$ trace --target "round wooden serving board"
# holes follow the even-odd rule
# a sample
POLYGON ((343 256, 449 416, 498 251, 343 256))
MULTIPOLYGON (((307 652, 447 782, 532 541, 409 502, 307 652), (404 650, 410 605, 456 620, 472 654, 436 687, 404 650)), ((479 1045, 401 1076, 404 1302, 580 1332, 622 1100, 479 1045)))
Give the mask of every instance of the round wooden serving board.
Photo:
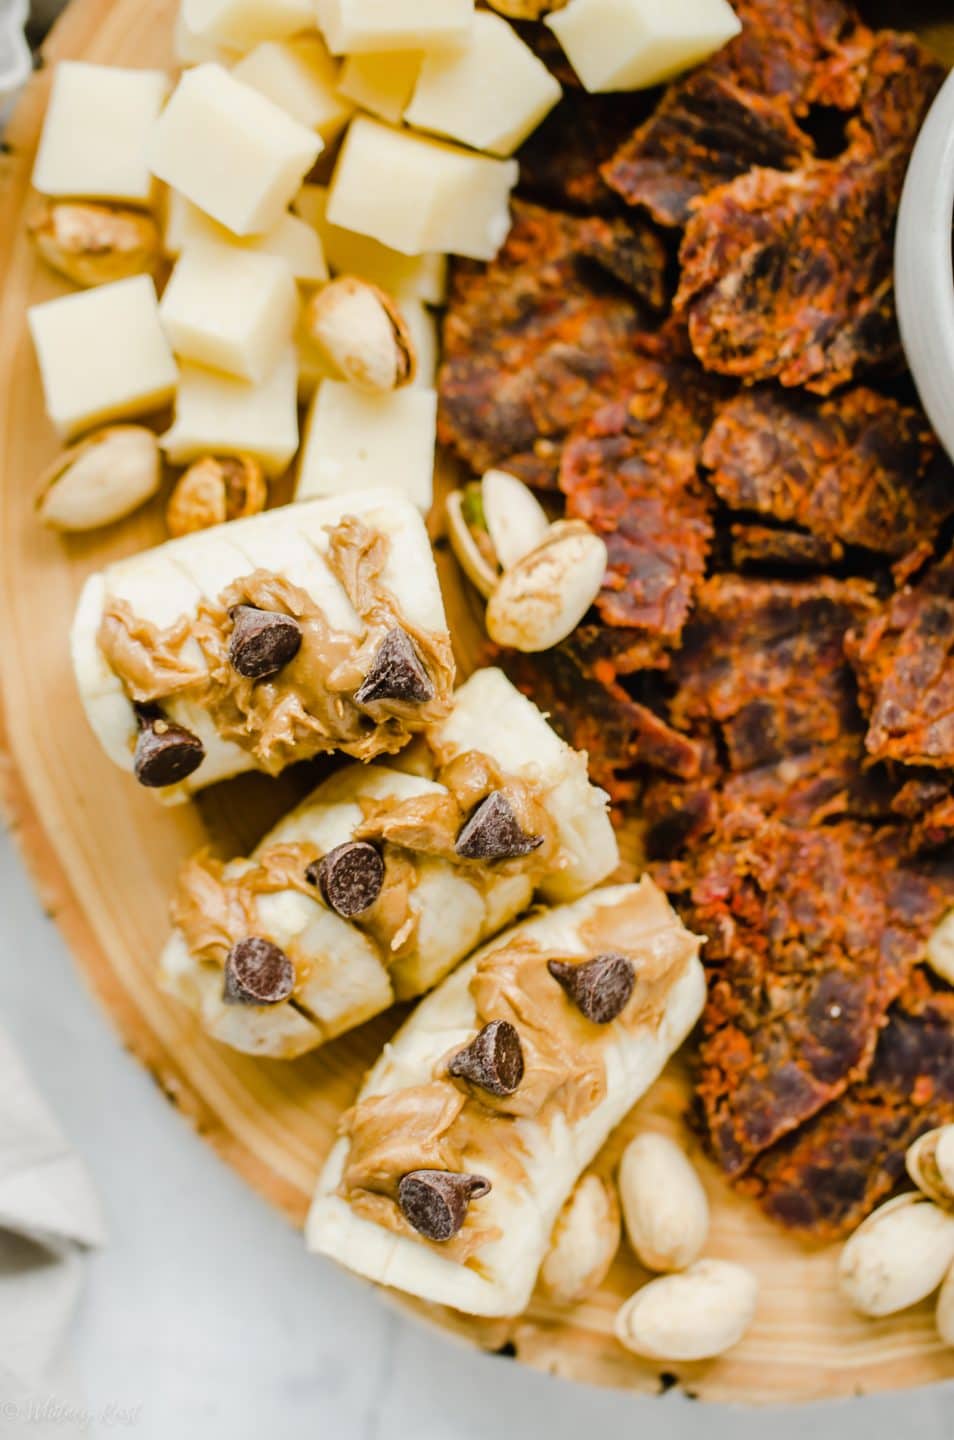
MULTIPOLYGON (((28 185, 53 62, 66 56, 139 67, 168 66, 175 0, 75 0, 46 47, 46 66, 35 76, 9 129, 0 167, 0 606, 5 620, 0 652, 0 770, 5 808, 47 907, 128 1045, 195 1128, 262 1195, 299 1227, 338 1118, 400 1016, 387 1015, 295 1064, 253 1061, 207 1040, 184 1008, 160 994, 153 981, 154 959, 167 928, 167 905, 179 861, 209 838, 225 854, 252 844, 301 790, 308 777, 275 781, 249 777, 208 792, 196 806, 165 811, 106 760, 86 724, 75 692, 68 655, 68 626, 79 587, 91 569, 164 539, 160 504, 90 539, 61 540, 40 526, 33 515, 37 477, 60 447, 46 418, 25 317, 26 307, 63 289, 35 257, 22 223, 33 201, 28 185)), ((659 1392, 676 1381, 702 1399, 758 1403, 806 1400, 906 1387, 954 1377, 954 1352, 939 1345, 928 1304, 888 1321, 859 1320, 834 1293, 835 1251, 805 1248, 775 1229, 750 1204, 735 1197, 700 1157, 714 1212, 709 1254, 743 1261, 757 1272, 762 1288, 757 1322, 740 1346, 716 1363, 665 1367, 639 1361, 619 1347, 611 1331, 616 1307, 646 1278, 624 1245, 608 1280, 592 1299, 570 1310, 538 1300, 517 1320, 488 1323, 416 1303, 413 1311, 462 1338, 572 1379, 659 1392)), ((687 1085, 674 1066, 612 1142, 600 1163, 609 1169, 631 1130, 645 1121, 682 1134, 687 1085)), ((439 556, 463 669, 480 657, 473 605, 444 550, 439 556)), ((931 35, 954 47, 954 37, 935 24, 931 35)))

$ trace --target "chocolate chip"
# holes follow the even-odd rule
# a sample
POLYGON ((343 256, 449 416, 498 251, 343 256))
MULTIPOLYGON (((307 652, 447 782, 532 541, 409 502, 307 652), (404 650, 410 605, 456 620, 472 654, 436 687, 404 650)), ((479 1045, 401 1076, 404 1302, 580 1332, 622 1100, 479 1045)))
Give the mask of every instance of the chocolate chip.
POLYGON ((262 679, 275 675, 297 655, 302 643, 302 630, 297 620, 285 613, 264 611, 248 605, 236 605, 229 613, 234 625, 229 647, 229 659, 232 666, 243 678, 262 679))
POLYGON ((295 974, 292 962, 283 950, 268 940, 258 937, 249 937, 234 944, 226 958, 223 1000, 227 1003, 238 1003, 254 1005, 271 1005, 284 1001, 292 994, 295 982, 295 974))
POLYGON ((492 1188, 490 1182, 479 1176, 439 1170, 417 1170, 404 1175, 399 1184, 398 1201, 402 1212, 411 1225, 426 1238, 440 1242, 450 1240, 463 1227, 470 1201, 485 1196, 492 1188))
POLYGON ((401 627, 393 627, 386 635, 378 649, 368 674, 355 695, 355 702, 360 705, 389 700, 423 704, 434 698, 434 686, 418 655, 410 636, 401 627))
POLYGON ((148 788, 160 788, 176 784, 194 773, 204 761, 206 751, 203 744, 191 731, 170 721, 155 706, 136 706, 136 714, 139 731, 133 758, 134 774, 139 783, 148 788))
POLYGON ((622 955, 609 952, 579 965, 555 960, 548 961, 548 969, 583 1015, 596 1024, 606 1024, 618 1017, 629 1001, 635 985, 635 970, 631 961, 622 955))
POLYGON ((507 797, 500 791, 493 791, 473 812, 457 836, 455 847, 456 853, 463 858, 478 860, 493 861, 522 857, 539 848, 544 842, 544 836, 529 835, 522 829, 507 797))
POLYGON ((520 1037, 515 1027, 510 1022, 498 1020, 485 1025, 471 1043, 453 1056, 448 1066, 448 1074, 464 1079, 493 1094, 501 1097, 513 1094, 522 1082, 525 1067, 520 1037))
POLYGON ((318 887, 327 905, 338 914, 346 918, 352 918, 363 913, 374 904, 381 892, 384 883, 385 869, 383 858, 375 846, 367 842, 346 842, 333 849, 320 860, 309 865, 305 872, 308 882, 318 887))

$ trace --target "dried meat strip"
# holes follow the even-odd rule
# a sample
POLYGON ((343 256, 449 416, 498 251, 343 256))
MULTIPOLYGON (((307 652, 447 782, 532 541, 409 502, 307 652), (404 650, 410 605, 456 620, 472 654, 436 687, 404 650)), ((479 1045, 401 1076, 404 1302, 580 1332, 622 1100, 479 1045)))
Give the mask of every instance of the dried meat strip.
POLYGON ((697 1090, 713 1152, 724 1170, 733 1177, 744 1172, 759 1154, 821 1110, 870 1069, 883 1017, 923 954, 924 943, 949 904, 951 883, 904 862, 903 837, 895 830, 876 831, 850 821, 812 830, 762 822, 741 837, 724 830, 699 859, 684 916, 693 928, 709 937, 704 953, 709 979, 697 1090))
POLYGON ((875 604, 870 586, 859 580, 774 581, 719 575, 704 583, 673 668, 677 689, 670 707, 674 725, 688 731, 701 722, 713 722, 719 727, 729 771, 738 772, 773 764, 820 746, 830 745, 863 728, 857 708, 854 679, 844 653, 846 631, 875 613, 875 604))
POLYGON ((440 439, 478 473, 501 464, 535 484, 555 486, 561 443, 570 429, 616 393, 636 357, 638 341, 651 309, 664 304, 666 256, 652 231, 594 217, 583 219, 518 203, 513 228, 498 257, 487 266, 458 262, 444 328, 444 363, 440 374, 440 439), (625 270, 631 283, 626 289, 606 273, 607 252, 612 252, 615 271, 625 270))
POLYGON ((894 225, 907 158, 906 152, 892 151, 884 156, 855 155, 841 160, 813 162, 796 171, 753 170, 702 198, 686 229, 681 255, 682 275, 675 307, 687 315, 693 350, 705 368, 751 382, 776 378, 785 386, 803 385, 824 395, 865 370, 900 365, 902 351, 894 317, 891 273, 894 225))
POLYGON ((755 169, 699 198, 686 229, 681 252, 682 275, 675 308, 687 316, 693 349, 705 368, 752 382, 776 378, 785 386, 803 385, 824 395, 867 370, 901 365, 901 352, 894 311, 892 268, 894 226, 913 136, 943 77, 943 69, 918 45, 899 71, 898 49, 891 36, 875 45, 885 72, 869 82, 859 116, 849 127, 851 144, 838 159, 809 161, 795 171, 755 169))
POLYGON ((744 0, 735 7, 743 24, 742 34, 689 76, 669 86, 658 108, 602 168, 603 179, 629 204, 645 206, 661 225, 685 225, 694 199, 756 166, 787 170, 799 166, 812 154, 812 140, 793 118, 815 103, 850 109, 857 103, 871 38, 852 7, 835 0, 744 0))
POLYGON ((705 67, 669 89, 653 116, 623 143, 600 172, 606 184, 631 206, 644 206, 656 221, 665 226, 684 226, 696 197, 758 165, 775 169, 794 169, 811 155, 811 141, 793 120, 787 102, 755 94, 740 87, 728 76, 705 67))
POLYGON ((847 138, 859 148, 868 148, 872 154, 880 154, 896 146, 909 150, 915 141, 929 106, 945 78, 945 67, 914 35, 888 30, 876 33, 864 70, 864 81, 859 99, 859 114, 847 124, 847 138))
POLYGON ((567 497, 567 515, 583 519, 606 540, 609 558, 606 580, 595 605, 605 623, 637 630, 645 636, 644 665, 664 663, 665 650, 678 642, 696 590, 702 580, 713 533, 711 493, 698 477, 699 452, 715 405, 716 393, 705 377, 694 371, 645 359, 635 365, 627 391, 573 433, 564 448, 559 485, 567 497))
POLYGON ((861 694, 870 717, 866 743, 869 754, 877 760, 895 760, 904 764, 948 768, 954 765, 954 549, 914 585, 905 585, 863 626, 849 639, 848 651, 858 675, 861 694))
POLYGON ((754 1195, 769 1216, 790 1230, 833 1241, 850 1232, 904 1177, 904 1151, 920 1135, 933 1127, 954 1122, 954 992, 917 971, 890 1011, 869 1074, 794 1135, 779 1143, 759 1158, 740 1187, 754 1195))
POLYGON ((722 407, 703 447, 702 462, 718 495, 731 509, 756 512, 810 532, 829 547, 828 560, 839 558, 841 544, 863 547, 891 556, 901 556, 923 541, 933 541, 942 523, 954 510, 954 488, 949 466, 936 462, 937 444, 923 413, 861 387, 824 400, 762 388, 740 393, 722 407))

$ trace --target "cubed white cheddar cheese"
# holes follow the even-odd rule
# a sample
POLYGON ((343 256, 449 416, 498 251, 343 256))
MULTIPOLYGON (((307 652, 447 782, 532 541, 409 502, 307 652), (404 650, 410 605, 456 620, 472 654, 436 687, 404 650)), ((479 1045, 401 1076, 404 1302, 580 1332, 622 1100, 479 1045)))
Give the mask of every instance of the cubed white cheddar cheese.
POLYGON ((176 191, 167 191, 164 237, 164 248, 167 255, 177 258, 189 245, 212 242, 239 247, 245 251, 278 257, 287 263, 296 279, 304 284, 320 283, 328 278, 328 269, 317 230, 297 215, 286 211, 276 227, 260 236, 237 237, 206 215, 176 191))
POLYGON ((278 475, 288 466, 298 447, 297 379, 297 352, 291 345, 265 381, 257 385, 189 364, 182 365, 173 426, 160 441, 165 452, 173 463, 187 463, 205 454, 254 455, 270 475, 278 475))
POLYGON ((436 387, 439 348, 436 316, 422 301, 408 298, 399 300, 399 309, 408 326, 417 356, 417 370, 413 384, 418 388, 431 389, 436 387))
POLYGON ((205 64, 186 72, 155 127, 151 150, 152 172, 234 233, 242 235, 267 232, 276 225, 323 147, 321 139, 260 93, 237 80, 217 64, 205 64))
POLYGON ((411 102, 403 116, 409 124, 499 156, 508 156, 523 142, 561 98, 562 88, 548 69, 502 17, 490 12, 478 12, 466 45, 458 50, 432 52, 425 56, 411 102))
POLYGON ((406 255, 417 255, 438 250, 485 261, 494 257, 510 229, 509 197, 518 177, 517 162, 493 159, 388 127, 364 116, 352 123, 336 167, 329 194, 327 217, 331 223, 368 236, 406 255))
POLYGON ((398 124, 412 96, 423 58, 420 53, 413 51, 358 54, 348 56, 342 68, 338 84, 339 93, 365 110, 390 123, 398 124))
POLYGON ((222 371, 241 379, 259 382, 267 377, 291 341, 299 312, 299 295, 290 267, 281 258, 205 240, 188 246, 176 265, 159 306, 162 324, 178 357, 222 371))
POLYGON ((188 27, 181 9, 176 17, 173 33, 173 57, 178 65, 185 67, 210 62, 229 64, 238 53, 205 37, 195 35, 188 27))
POLYGON ((405 388, 381 395, 367 394, 344 382, 325 380, 319 386, 310 412, 296 490, 298 500, 381 487, 399 491, 426 513, 432 504, 437 405, 437 395, 432 389, 405 388))
POLYGON ((328 143, 338 135, 353 113, 354 106, 337 91, 339 63, 331 57, 319 36, 313 35, 282 42, 266 42, 257 47, 235 65, 232 72, 235 78, 257 90, 289 113, 297 121, 319 134, 328 143))
POLYGON ((318 19, 330 49, 335 55, 393 50, 425 50, 436 47, 462 44, 466 39, 474 16, 474 0, 318 0, 318 19))
POLYGON ((149 143, 168 89, 168 78, 162 71, 125 69, 64 60, 57 65, 32 178, 34 187, 43 194, 118 201, 142 205, 149 204, 155 190, 149 163, 149 143))
POLYGON ((182 15, 185 24, 194 35, 242 50, 248 50, 263 41, 281 39, 315 26, 316 17, 316 0, 182 0, 182 15))
POLYGON ((739 33, 742 26, 727 0, 570 0, 570 4, 547 17, 546 23, 553 31, 587 90, 594 92, 629 90, 657 85, 704 60, 739 33))
POLYGON ((173 355, 161 325, 153 280, 147 276, 137 276, 36 305, 28 311, 28 320, 39 363, 47 411, 61 434, 67 437, 107 420, 147 414, 170 402, 179 376, 173 355))
POLYGON ((293 203, 297 213, 319 234, 328 266, 336 274, 351 274, 376 284, 397 298, 413 297, 430 304, 442 304, 446 297, 447 279, 447 260, 445 255, 435 252, 417 256, 404 255, 368 237, 329 223, 327 219, 327 187, 309 184, 303 187, 293 203))

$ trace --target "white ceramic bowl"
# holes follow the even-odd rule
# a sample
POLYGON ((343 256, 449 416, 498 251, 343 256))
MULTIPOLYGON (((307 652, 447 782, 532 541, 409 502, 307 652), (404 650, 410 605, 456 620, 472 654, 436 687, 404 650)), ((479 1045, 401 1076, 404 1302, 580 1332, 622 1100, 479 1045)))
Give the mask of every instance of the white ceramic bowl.
POLYGON ((949 454, 954 458, 954 257, 952 253, 952 225, 954 221, 954 71, 942 87, 924 123, 912 155, 903 190, 896 235, 895 276, 899 324, 907 358, 926 413, 949 454))

